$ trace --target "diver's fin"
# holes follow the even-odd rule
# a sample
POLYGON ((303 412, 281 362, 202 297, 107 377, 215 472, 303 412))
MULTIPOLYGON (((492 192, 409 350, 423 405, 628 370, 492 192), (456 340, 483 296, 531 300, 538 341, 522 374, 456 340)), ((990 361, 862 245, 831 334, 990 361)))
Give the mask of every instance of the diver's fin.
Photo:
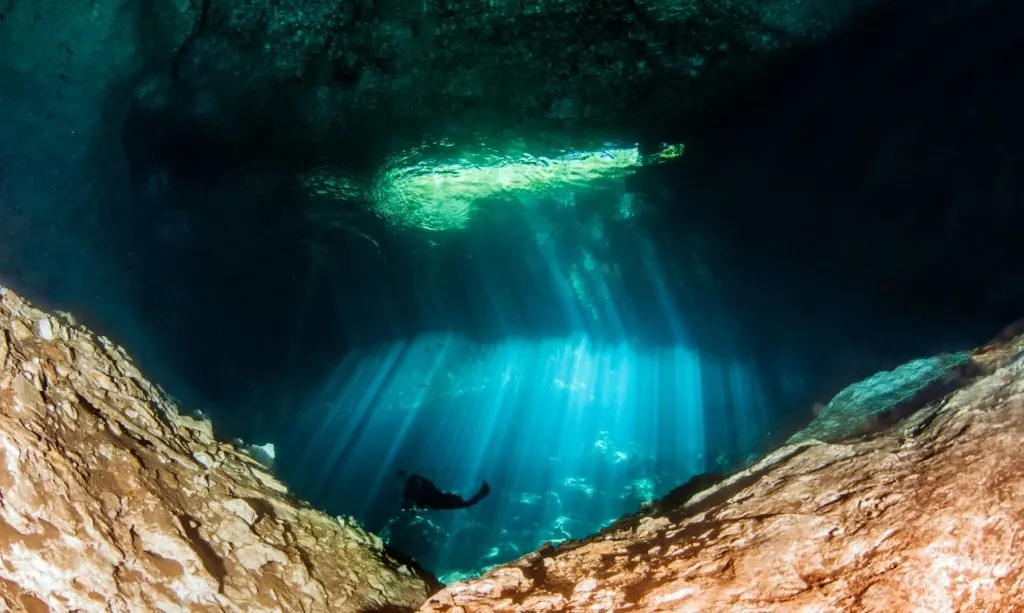
POLYGON ((490 490, 488 483, 485 480, 482 485, 476 494, 466 502, 466 507, 471 506, 479 502, 489 494, 490 490))

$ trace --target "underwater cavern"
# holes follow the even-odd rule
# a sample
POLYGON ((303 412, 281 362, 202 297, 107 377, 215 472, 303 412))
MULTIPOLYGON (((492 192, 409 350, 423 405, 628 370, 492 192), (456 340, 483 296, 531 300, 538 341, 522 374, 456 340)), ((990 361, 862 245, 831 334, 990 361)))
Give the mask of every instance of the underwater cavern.
POLYGON ((0 609, 34 611, 1014 611, 1024 603, 1024 281, 1024 6, 1004 0, 806 0, 521 2, 322 0, 6 0, 0 11, 0 609))

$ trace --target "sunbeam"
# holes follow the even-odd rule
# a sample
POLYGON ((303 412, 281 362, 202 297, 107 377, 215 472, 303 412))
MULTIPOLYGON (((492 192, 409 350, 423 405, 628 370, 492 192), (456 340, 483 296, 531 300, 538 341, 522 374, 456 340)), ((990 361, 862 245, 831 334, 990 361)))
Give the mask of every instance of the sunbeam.
POLYGON ((411 553, 443 575, 474 572, 545 543, 585 536, 623 514, 633 512, 694 474, 732 469, 759 450, 764 398, 756 377, 743 363, 709 358, 683 345, 659 348, 597 343, 584 336, 556 339, 511 339, 495 344, 481 344, 454 335, 433 333, 347 356, 306 412, 307 420, 320 420, 315 436, 305 441, 306 454, 297 488, 323 495, 325 488, 338 488, 338 507, 382 531, 393 544, 411 553), (468 494, 486 479, 493 489, 490 498, 471 510, 432 514, 400 513, 399 469, 423 474, 445 489, 468 494), (735 424, 736 452, 710 458, 705 422, 727 420, 735 424), (439 541, 433 533, 456 536, 439 541))

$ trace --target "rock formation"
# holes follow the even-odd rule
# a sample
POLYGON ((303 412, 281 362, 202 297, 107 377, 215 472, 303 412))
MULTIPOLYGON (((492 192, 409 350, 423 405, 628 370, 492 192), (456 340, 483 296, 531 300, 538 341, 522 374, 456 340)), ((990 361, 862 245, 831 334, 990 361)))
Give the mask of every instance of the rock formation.
MULTIPOLYGON (((590 4, 563 1, 482 3, 451 0, 340 3, 334 0, 270 3, 259 0, 208 0, 191 12, 192 27, 166 71, 153 75, 135 94, 147 117, 191 124, 213 140, 228 135, 255 143, 246 134, 259 125, 260 141, 282 138, 281 146, 329 147, 348 141, 364 150, 386 133, 391 140, 413 125, 412 136, 426 129, 451 137, 453 132, 506 129, 519 135, 546 130, 637 130, 652 113, 665 121, 702 105, 762 65, 770 54, 827 37, 878 0, 686 2, 608 0, 590 4)), ((160 21, 142 21, 143 33, 160 34, 160 21)))
POLYGON ((415 609, 436 587, 434 580, 388 553, 380 540, 345 517, 331 518, 290 498, 284 486, 253 458, 214 438, 210 422, 181 414, 160 389, 146 381, 122 349, 65 319, 36 310, 7 289, 0 288, 0 610, 55 611, 391 611, 415 609))
POLYGON ((800 436, 752 466, 705 490, 707 481, 698 477, 695 489, 680 487, 682 504, 656 503, 648 512, 621 520, 591 539, 535 552, 473 580, 453 585, 432 597, 420 611, 671 611, 675 612, 810 611, 1012 611, 1024 608, 1024 336, 1008 339, 1006 335, 972 354, 967 365, 960 356, 918 363, 889 372, 890 386, 880 385, 886 376, 876 376, 837 396, 810 430, 816 438, 800 436), (867 406, 858 425, 847 400, 854 397, 867 406), (910 414, 914 389, 925 396, 910 414))

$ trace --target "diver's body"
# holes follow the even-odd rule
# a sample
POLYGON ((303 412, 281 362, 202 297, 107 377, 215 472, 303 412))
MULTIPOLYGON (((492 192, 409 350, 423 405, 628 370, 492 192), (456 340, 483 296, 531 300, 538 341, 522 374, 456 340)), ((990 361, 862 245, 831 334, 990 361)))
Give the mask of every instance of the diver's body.
MULTIPOLYGON (((426 509, 443 510, 467 508, 476 504, 488 495, 490 490, 489 486, 485 481, 475 495, 467 500, 456 494, 444 492, 428 479, 418 474, 412 474, 407 479, 403 491, 403 498, 402 509, 426 509)), ((402 477, 406 474, 400 470, 397 476, 402 477)))

